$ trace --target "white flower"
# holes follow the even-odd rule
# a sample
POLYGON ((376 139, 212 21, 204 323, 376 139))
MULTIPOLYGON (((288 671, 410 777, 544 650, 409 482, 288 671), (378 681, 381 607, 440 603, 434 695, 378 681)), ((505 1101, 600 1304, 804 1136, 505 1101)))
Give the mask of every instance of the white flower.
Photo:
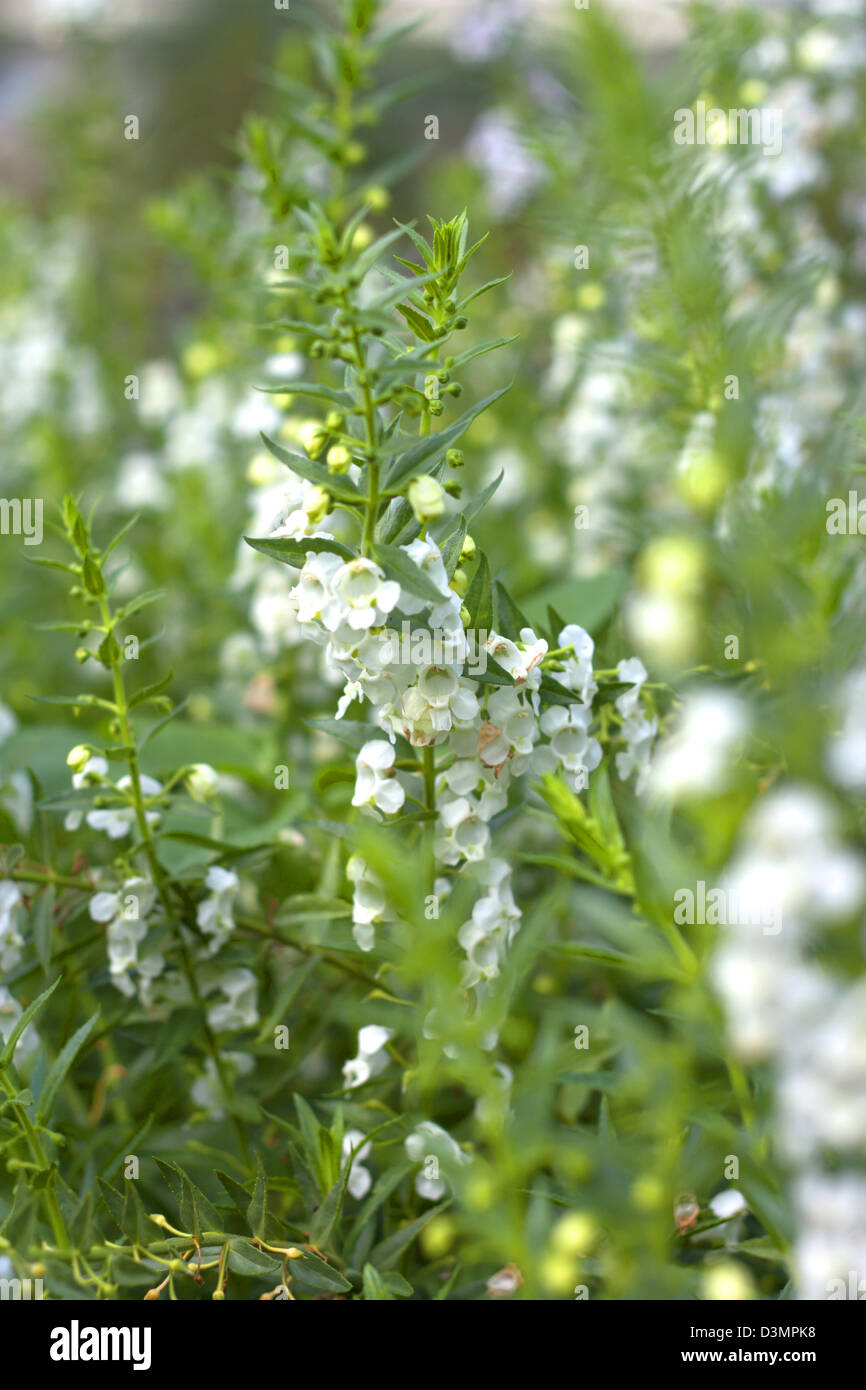
POLYGON ((240 967, 224 973, 219 977, 218 986, 225 996, 227 1002, 210 1006, 207 1015, 209 1024, 214 1031, 252 1027, 258 1020, 256 975, 248 968, 240 967))
POLYGON ((718 1193, 710 1200, 710 1208, 717 1217, 727 1220, 748 1209, 746 1200, 741 1193, 732 1188, 718 1193))
POLYGON ((138 965, 138 946, 147 934, 147 919, 156 901, 156 891, 148 878, 134 877, 125 881, 121 887, 113 891, 104 890, 95 894, 89 903, 89 912, 93 921, 107 924, 107 950, 112 981, 125 994, 133 993, 133 986, 127 977, 130 970, 138 965))
POLYGON ((819 1172, 807 1172, 797 1184, 795 1194, 798 1222, 798 1231, 794 1252, 795 1279, 798 1299, 813 1301, 852 1297, 850 1272, 854 1272, 855 1298, 861 1298, 860 1283, 866 1269, 866 1180, 859 1172, 830 1174, 819 1172))
POLYGON ((488 696, 488 727, 483 738, 479 739, 479 757, 487 767, 497 767, 514 753, 526 756, 530 755, 539 736, 538 724, 533 712, 523 701, 517 689, 501 687, 488 696), (490 739, 486 735, 496 735, 490 739))
POLYGON ((329 552, 311 553, 307 555, 298 583, 292 591, 293 603, 296 609, 299 623, 310 624, 316 621, 323 622, 325 613, 333 602, 332 585, 336 575, 342 570, 343 562, 340 557, 329 552))
POLYGON ((361 557, 341 564, 334 575, 331 586, 335 601, 322 616, 328 630, 334 632, 344 620, 350 629, 361 630, 382 625, 386 616, 395 608, 400 599, 400 584, 385 578, 384 571, 372 560, 361 557))
POLYGON ((844 708, 841 735, 829 743, 827 751, 827 761, 830 773, 839 786, 848 789, 866 789, 866 721, 863 717, 863 710, 866 705, 866 668, 849 675, 843 684, 843 696, 844 708))
POLYGON ((345 1063, 342 1070, 347 1087, 353 1088, 363 1084, 373 1076, 378 1074, 386 1068, 388 1063, 388 1056, 384 1049, 393 1032, 390 1028, 379 1025, 366 1025, 359 1030, 357 1056, 345 1063))
POLYGON ((576 791, 584 789, 587 784, 588 773, 598 767, 601 761, 602 751, 600 743, 589 735, 588 731, 592 716, 590 707, 574 704, 567 707, 552 706, 543 712, 540 722, 541 729, 551 740, 550 746, 558 761, 566 772, 569 785, 576 791))
MULTIPOLYGON (((204 1059, 204 1072, 196 1078, 189 1092, 194 1102, 214 1118, 220 1118, 224 1115, 225 1097, 214 1060, 209 1056, 204 1059)), ((248 1075, 255 1067, 254 1058, 245 1053, 223 1051, 221 1055, 238 1076, 248 1075)))
POLYGON ((347 1182, 347 1187, 352 1197, 359 1200, 366 1196, 372 1184, 372 1176, 368 1169, 364 1167, 361 1161, 362 1156, 369 1151, 370 1143, 359 1129, 350 1129, 344 1134, 342 1144, 342 1166, 344 1170, 354 1149, 356 1150, 347 1182))
MULTIPOLYGON (((87 813, 86 821, 93 829, 105 831, 111 840, 127 836, 136 821, 136 814, 133 805, 118 805, 107 808, 97 808, 87 813)), ((106 759, 96 756, 90 758, 80 772, 75 773, 72 779, 73 787, 77 790, 89 785, 111 784, 107 777, 108 765, 106 759)), ((139 779, 141 791, 146 799, 162 791, 162 784, 154 779, 142 774, 139 779)), ((67 814, 64 823, 66 830, 76 830, 82 821, 82 811, 72 811, 67 814)), ((118 791, 128 790, 131 785, 131 779, 128 775, 121 778, 115 786, 118 791)), ((157 824, 160 819, 159 812, 147 809, 145 813, 148 824, 157 824)))
POLYGON ((353 885, 353 936, 361 951, 371 951, 375 943, 374 925, 391 919, 381 884, 359 855, 352 855, 347 862, 346 873, 353 885))
POLYGON ((420 672, 416 682, 402 694, 398 713, 392 719, 392 725, 414 746, 429 746, 439 741, 454 727, 464 727, 474 722, 478 712, 478 701, 470 682, 460 678, 456 668, 445 666, 429 666, 420 672))
POLYGON ((0 879, 0 969, 7 971, 13 969, 20 958, 20 949, 24 943, 17 926, 21 915, 22 894, 17 884, 7 879, 0 879))
POLYGON ((438 827, 440 834, 434 845, 436 857, 445 864, 454 865, 465 859, 472 862, 483 859, 490 840, 489 828, 479 813, 478 807, 468 797, 459 797, 439 805, 438 827))
POLYGON ((593 667, 594 641, 582 627, 575 624, 569 624, 559 633, 558 644, 560 648, 572 647, 573 655, 565 659, 564 669, 557 673, 558 680, 569 689, 578 694, 583 704, 591 704, 598 688, 593 679, 593 667))
POLYGON ((548 643, 543 639, 538 639, 532 629, 526 628, 520 630, 520 647, 508 639, 495 633, 491 634, 486 643, 486 650, 494 659, 514 680, 517 686, 529 682, 529 688, 534 689, 540 684, 540 672, 536 669, 548 651, 548 643))
POLYGON ((658 750, 651 776, 651 789, 673 799, 692 794, 711 795, 723 789, 731 775, 736 748, 747 727, 746 712, 740 700, 726 692, 708 689, 687 694, 672 737, 658 750))
POLYGON ((232 914, 232 907, 240 885, 238 875, 213 864, 208 870, 204 886, 210 890, 210 895, 197 905, 197 924, 205 934, 214 937, 207 950, 208 955, 214 954, 220 949, 236 926, 232 914))
POLYGON ((639 794, 643 791, 649 779, 651 771, 651 755, 658 727, 657 719, 648 720, 639 712, 624 719, 620 732, 627 745, 626 750, 616 753, 616 764, 618 775, 626 781, 632 773, 636 773, 635 782, 635 790, 639 794))
POLYGON ((185 780, 190 794, 196 801, 205 802, 211 799, 219 789, 219 775, 211 765, 203 763, 196 763, 189 767, 185 780))
POLYGON ((394 775, 394 749, 386 740, 373 740, 364 744, 356 759, 357 778, 351 804, 358 807, 374 807, 388 814, 395 814, 404 805, 405 791, 394 775))
POLYGON ((422 1170, 416 1177, 415 1187, 419 1195, 427 1200, 438 1201, 447 1190, 441 1174, 453 1174, 456 1169, 470 1162, 471 1158, 442 1127, 432 1121, 421 1121, 405 1141, 405 1149, 410 1162, 423 1164, 422 1170))
POLYGON ((632 683, 631 689, 620 695, 615 702, 616 709, 625 717, 631 715, 637 708, 640 698, 640 690, 647 677, 647 672, 639 658, 621 659, 617 665, 617 670, 619 681, 625 683, 632 683))

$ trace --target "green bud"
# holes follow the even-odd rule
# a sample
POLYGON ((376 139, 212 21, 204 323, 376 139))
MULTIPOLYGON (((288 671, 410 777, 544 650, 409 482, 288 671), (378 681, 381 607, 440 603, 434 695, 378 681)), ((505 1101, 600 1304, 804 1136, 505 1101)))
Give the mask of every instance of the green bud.
POLYGON ((444 509, 444 490, 436 479, 429 475, 424 475, 410 482, 407 492, 407 498, 417 520, 422 523, 434 520, 441 515, 444 509))
POLYGON ((464 455, 462 451, 453 447, 446 452, 446 461, 449 467, 454 468, 458 468, 464 466, 464 455))
POLYGON ((462 568, 458 567, 455 571, 450 583, 451 589, 461 598, 465 597, 468 591, 469 585, 469 580, 467 574, 462 568))
POLYGON ((67 756, 66 763, 75 772, 81 772, 92 755, 92 749, 87 745, 79 744, 72 748, 67 756))
POLYGON ((326 462, 329 472, 334 475, 341 475, 347 473, 351 463, 351 455, 348 449, 342 445, 334 445, 327 451, 326 462))
POLYGON ((468 532, 464 539, 459 558, 461 561, 466 560, 470 560, 475 556, 477 547, 473 537, 468 532))
POLYGON ((323 488, 314 485, 307 494, 302 507, 307 513, 312 524, 317 524, 332 510, 333 500, 330 494, 323 488))

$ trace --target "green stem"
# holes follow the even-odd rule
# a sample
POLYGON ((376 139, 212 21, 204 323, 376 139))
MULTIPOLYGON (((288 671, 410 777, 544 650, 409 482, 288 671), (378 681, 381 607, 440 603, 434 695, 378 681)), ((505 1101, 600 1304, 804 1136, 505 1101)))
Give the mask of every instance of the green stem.
MULTIPOLYGON (((147 859, 155 887, 169 921, 176 920, 177 912, 170 893, 168 877, 159 859, 145 809, 137 747, 130 721, 124 681, 119 657, 115 649, 110 664, 113 683, 114 700, 121 731, 121 738, 129 769, 133 803, 142 849, 147 859)), ((245 1123, 231 1109, 232 1097, 231 1088, 214 1033, 207 1022, 203 1002, 187 945, 180 937, 182 967, 193 999, 203 1016, 203 1034, 206 1048, 213 1062, 226 1106, 236 1132, 246 1164, 250 1164, 251 1154, 245 1123)), ((99 596, 100 613, 106 634, 112 633, 113 621, 105 596, 99 596)))
MULTIPOLYGON (((40 1170, 46 1170, 49 1165, 37 1133, 23 1105, 15 1102, 12 1108, 26 1139, 32 1155, 40 1170)), ((42 1190, 49 1219, 56 1242, 64 1250, 69 1249, 70 1243, 64 1219, 55 1193, 47 1186, 42 1190)), ((7 1070, 0 1071, 0 1083, 11 1101, 16 1096, 16 1088, 7 1070)))

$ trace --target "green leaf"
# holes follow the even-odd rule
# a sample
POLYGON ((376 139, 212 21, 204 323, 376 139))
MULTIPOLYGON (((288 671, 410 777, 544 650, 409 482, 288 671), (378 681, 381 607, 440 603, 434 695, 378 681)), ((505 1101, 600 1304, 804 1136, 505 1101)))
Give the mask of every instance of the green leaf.
POLYGON ((258 538, 244 536, 244 540, 252 548, 274 559, 297 568, 302 568, 309 553, 329 553, 337 555, 346 560, 354 559, 354 553, 346 546, 337 540, 315 537, 306 538, 299 542, 286 537, 258 538))
POLYGON ((464 601, 470 616, 468 626, 478 633, 484 632, 491 633, 493 629, 493 596, 489 564, 485 553, 479 550, 477 567, 464 601))
POLYGON ((302 455, 289 452, 262 432, 261 437, 266 447, 272 455, 291 469, 295 473, 328 491, 333 497, 350 502, 359 502, 361 495, 353 483, 345 476, 332 475, 324 466, 302 455))
POLYGON ((300 1258, 291 1261, 290 1268, 293 1277, 300 1283, 306 1283, 314 1288, 329 1292, 346 1292, 352 1289, 351 1283, 340 1273, 311 1252, 303 1251, 300 1258))
POLYGON ((34 942, 39 960, 46 975, 51 962, 53 939, 55 892, 54 886, 50 884, 36 897, 31 910, 31 919, 34 942))
POLYGON ((220 1169, 215 1169, 215 1175, 225 1188, 232 1200, 241 1218, 246 1221, 250 1202, 250 1198, 245 1188, 232 1177, 220 1169))
POLYGON ((267 1183, 260 1159, 257 1159, 257 1167, 254 1190, 246 1212, 246 1217, 253 1235, 263 1240, 266 1238, 265 1227, 267 1212, 267 1183))
POLYGON ((467 351, 455 358, 450 370, 457 370, 476 358, 496 350, 517 340, 520 335, 517 334, 484 343, 467 351))
POLYGON ((545 622, 548 608, 552 608, 566 623, 577 623, 595 635, 615 610, 624 594, 629 582, 627 571, 620 569, 610 569, 599 575, 559 581, 540 590, 525 601, 525 608, 531 624, 538 630, 545 622))
POLYGON ((363 1287, 365 1299, 369 1301, 394 1301, 387 1287, 384 1280, 375 1267, 368 1262, 364 1265, 363 1276, 363 1287))
POLYGON ((16 866, 25 857, 25 847, 20 844, 13 845, 4 847, 0 853, 0 873, 5 876, 13 872, 16 866))
POLYGON ((394 461, 389 469, 385 479, 384 494, 392 495, 430 460, 443 453, 463 435, 478 416, 499 399, 510 389, 510 383, 485 398, 469 409, 450 426, 436 434, 425 437, 406 453, 394 461))
POLYGON ((467 532, 467 520, 464 514, 458 520, 457 527, 444 542, 441 547, 441 552, 444 566, 449 579, 453 578, 454 573, 458 565, 461 552, 467 532))
POLYGON ((281 1269, 280 1261, 272 1255, 261 1250, 248 1239, 241 1237, 233 1237, 229 1242, 228 1266, 233 1272, 243 1276, 261 1278, 277 1274, 281 1269))
POLYGON ((495 587, 494 622, 496 632, 512 641, 518 641, 521 629, 532 626, 518 607, 505 587, 501 582, 497 581, 495 587))
POLYGON ((432 1207, 421 1216, 408 1223, 375 1246, 370 1256, 370 1261, 379 1271, 384 1271, 396 1262, 429 1221, 450 1205, 450 1200, 445 1200, 432 1207))
POLYGON ((60 1090, 67 1076, 88 1038, 99 1016, 99 1009, 73 1034, 49 1070, 42 1087, 37 1107, 37 1119, 41 1124, 50 1118, 60 1090))
POLYGON ((494 279, 487 282, 473 291, 461 301, 458 306, 458 311, 462 312, 467 307, 479 297, 494 288, 506 282, 511 276, 512 271, 508 274, 494 279))
POLYGON ((156 698, 171 682, 173 678, 173 672, 169 671, 166 676, 141 689, 132 696, 127 707, 132 710, 156 698))
POLYGON ((121 1231, 124 1231, 124 1197, 119 1193, 106 1181, 100 1177, 96 1177, 102 1199, 108 1211, 121 1231))
POLYGON ((316 383, 290 381, 284 385, 277 386, 257 387, 256 389, 266 394, 290 394, 325 400, 339 406, 344 410, 350 410, 354 404, 353 396, 346 391, 336 389, 316 383))

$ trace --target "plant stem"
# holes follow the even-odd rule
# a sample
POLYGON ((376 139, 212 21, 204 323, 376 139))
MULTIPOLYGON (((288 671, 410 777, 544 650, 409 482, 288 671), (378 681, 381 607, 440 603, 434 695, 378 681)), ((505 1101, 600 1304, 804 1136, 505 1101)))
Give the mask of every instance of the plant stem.
MULTIPOLYGON (((15 1102, 13 1108, 19 1124, 26 1138, 32 1155, 40 1170, 48 1169, 48 1163, 38 1135, 24 1106, 15 1102)), ((64 1250, 69 1249, 69 1239, 64 1219, 55 1193, 47 1186, 42 1190, 48 1215, 56 1242, 64 1250)), ((7 1069, 0 1071, 0 1084, 10 1100, 16 1096, 16 1088, 7 1069)))
MULTIPOLYGON (((145 809, 137 747, 129 716, 129 711, 119 653, 115 648, 111 653, 110 666, 113 683, 114 700, 121 731, 121 738, 129 769, 133 803, 142 849, 147 859, 155 887, 169 921, 176 920, 178 914, 170 894, 168 877, 159 859, 145 809)), ((245 1123, 231 1110, 232 1092, 215 1036, 207 1020, 203 1002, 187 945, 179 933, 182 968, 195 1004, 202 1012, 204 1041, 214 1066, 226 1107, 236 1131, 245 1163, 249 1166, 251 1154, 245 1123)), ((106 634, 112 634, 113 622, 105 596, 99 596, 100 613, 106 634)))

